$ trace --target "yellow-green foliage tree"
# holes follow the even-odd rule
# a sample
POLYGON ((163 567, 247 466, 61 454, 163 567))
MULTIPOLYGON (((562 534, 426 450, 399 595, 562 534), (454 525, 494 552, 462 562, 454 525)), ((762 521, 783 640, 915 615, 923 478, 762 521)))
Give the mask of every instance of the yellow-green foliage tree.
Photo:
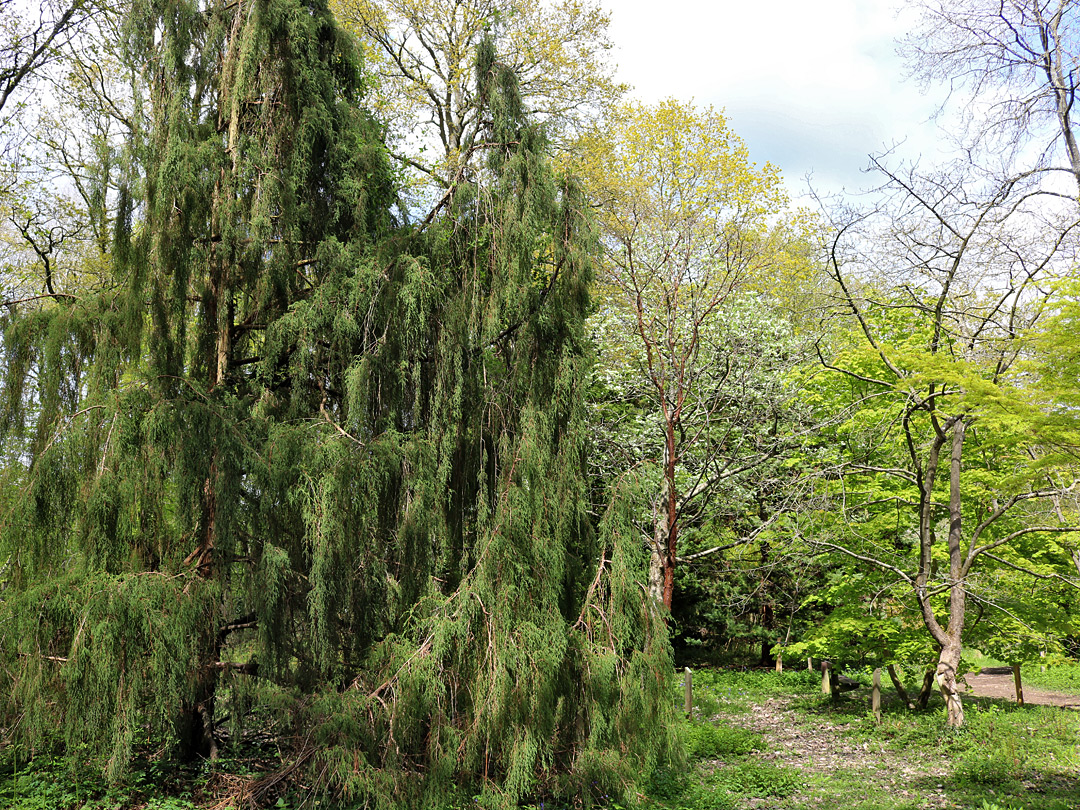
POLYGON ((655 105, 628 104, 615 110, 603 128, 582 139, 580 151, 570 159, 587 183, 601 222, 604 259, 598 283, 600 310, 594 321, 600 343, 601 367, 619 377, 617 397, 634 400, 646 414, 644 424, 659 442, 628 463, 650 462, 661 470, 653 514, 651 584, 653 595, 670 608, 678 559, 680 522, 689 513, 699 513, 723 482, 743 477, 777 453, 782 443, 773 429, 786 400, 780 371, 789 356, 788 329, 758 292, 797 263, 797 228, 786 223, 788 201, 775 166, 756 166, 721 112, 668 100, 655 105))
MULTIPOLYGON (((1080 344, 1076 341, 1080 331, 1080 282, 1071 277, 1059 285, 1047 303, 1047 317, 1043 327, 1032 335, 1031 362, 1025 369, 1034 372, 1038 380, 1037 393, 1046 416, 1040 428, 1041 433, 1060 447, 1067 448, 1075 457, 1077 450, 1069 444, 1078 428, 1077 415, 1080 404, 1080 344)), ((1074 487, 1055 502, 1055 509, 1074 524, 1080 524, 1080 493, 1074 487)), ((1080 577, 1080 535, 1062 537, 1060 541, 1072 560, 1076 573, 1080 577)))
POLYGON ((345 26, 359 35, 368 64, 376 75, 373 94, 374 110, 388 125, 397 156, 436 186, 448 187, 476 150, 483 147, 486 112, 476 88, 474 65, 477 45, 488 32, 497 37, 500 60, 512 70, 524 111, 547 126, 549 138, 581 128, 625 90, 613 77, 613 67, 607 60, 609 15, 593 0, 560 0, 552 3, 530 0, 333 0, 334 11, 345 26))

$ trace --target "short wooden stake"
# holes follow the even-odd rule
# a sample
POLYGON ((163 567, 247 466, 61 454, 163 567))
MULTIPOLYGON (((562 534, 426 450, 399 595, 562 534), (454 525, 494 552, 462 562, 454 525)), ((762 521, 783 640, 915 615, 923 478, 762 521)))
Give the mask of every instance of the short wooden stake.
POLYGON ((1022 686, 1020 664, 1013 664, 1012 667, 1014 679, 1016 701, 1018 705, 1024 706, 1024 700, 1022 686))
POLYGON ((776 658, 775 670, 778 674, 783 672, 783 663, 782 656, 778 654, 776 658))
POLYGON ((688 666, 684 671, 684 705, 686 716, 689 720, 692 716, 693 708, 692 681, 692 674, 691 670, 688 666))
POLYGON ((808 657, 807 660, 807 671, 809 672, 813 672, 813 668, 812 657, 808 657))
POLYGON ((823 694, 827 695, 831 695, 832 691, 831 689, 830 664, 828 661, 822 661, 821 665, 822 679, 822 685, 821 689, 823 694))
POLYGON ((881 723, 881 669, 877 668, 873 671, 872 682, 872 709, 876 722, 881 723))

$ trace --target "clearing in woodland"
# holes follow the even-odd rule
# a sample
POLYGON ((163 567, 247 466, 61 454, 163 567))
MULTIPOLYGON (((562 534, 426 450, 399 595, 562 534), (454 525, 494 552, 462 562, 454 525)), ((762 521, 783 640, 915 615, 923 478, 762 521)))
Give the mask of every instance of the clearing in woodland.
POLYGON ((1080 705, 1080 695, 1025 686, 1025 706, 1017 706, 1013 698, 1011 674, 969 677, 974 688, 965 695, 968 712, 964 728, 948 729, 940 697, 934 694, 926 711, 909 711, 889 689, 883 689, 883 715, 879 725, 870 711, 870 676, 859 677, 862 687, 834 701, 820 693, 820 675, 804 672, 741 672, 705 670, 695 673, 695 712, 684 728, 691 762, 684 774, 666 773, 655 779, 649 803, 656 808, 776 808, 780 810, 844 808, 848 810, 922 810, 932 808, 959 808, 977 810, 1074 810, 1080 806, 1080 713, 1069 707, 1080 705), (1007 680, 1008 695, 988 694, 1002 691, 1007 680))

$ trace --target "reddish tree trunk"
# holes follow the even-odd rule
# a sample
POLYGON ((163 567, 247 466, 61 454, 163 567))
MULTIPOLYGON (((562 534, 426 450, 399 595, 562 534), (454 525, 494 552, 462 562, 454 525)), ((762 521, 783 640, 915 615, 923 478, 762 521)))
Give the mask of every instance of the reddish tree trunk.
POLYGON ((676 464, 675 441, 675 421, 669 418, 666 425, 665 464, 664 470, 666 494, 665 501, 666 541, 663 592, 663 605, 670 610, 672 605, 678 533, 678 506, 675 477, 676 464))

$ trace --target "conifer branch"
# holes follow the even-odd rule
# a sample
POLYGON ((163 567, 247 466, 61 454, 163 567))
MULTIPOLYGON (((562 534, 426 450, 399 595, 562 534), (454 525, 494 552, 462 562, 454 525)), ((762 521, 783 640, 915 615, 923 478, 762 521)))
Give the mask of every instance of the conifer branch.
POLYGON ((322 398, 320 402, 319 409, 320 413, 327 423, 333 427, 344 437, 353 442, 361 448, 366 447, 365 443, 350 434, 332 419, 325 406, 327 399, 327 393, 326 388, 320 379, 317 383, 319 389, 322 393, 322 398))
POLYGON ((78 417, 95 410, 105 410, 105 405, 93 405, 80 410, 67 417, 64 425, 58 427, 54 434, 38 454, 39 458, 45 454, 52 445, 60 436, 65 429, 78 417))
POLYGON ((105 467, 109 449, 118 414, 118 412, 114 412, 104 446, 100 463, 98 469, 98 475, 100 476, 104 475, 105 467))
POLYGON ((509 141, 504 143, 484 141, 480 143, 472 144, 460 157, 462 164, 453 178, 448 185, 444 194, 417 228, 417 233, 423 232, 433 221, 436 214, 451 201, 454 191, 463 178, 466 171, 469 167, 468 159, 473 153, 482 149, 497 148, 515 145, 519 145, 519 141, 509 141))
POLYGON ((599 566, 595 577, 588 589, 585 597, 583 607, 575 624, 575 628, 583 626, 585 614, 589 606, 592 597, 602 578, 607 562, 605 554, 602 552, 599 566))
MULTIPOLYGON (((428 652, 431 648, 434 638, 433 634, 428 637, 415 652, 411 655, 393 675, 368 694, 369 698, 379 698, 380 694, 394 682, 398 679, 401 674, 414 660, 428 652)), ((358 676, 351 683, 350 688, 356 691, 360 686, 360 677, 358 676)))
POLYGON ((238 630, 254 628, 258 626, 257 618, 255 613, 250 613, 224 625, 219 630, 218 637, 219 643, 223 643, 229 634, 238 630))

